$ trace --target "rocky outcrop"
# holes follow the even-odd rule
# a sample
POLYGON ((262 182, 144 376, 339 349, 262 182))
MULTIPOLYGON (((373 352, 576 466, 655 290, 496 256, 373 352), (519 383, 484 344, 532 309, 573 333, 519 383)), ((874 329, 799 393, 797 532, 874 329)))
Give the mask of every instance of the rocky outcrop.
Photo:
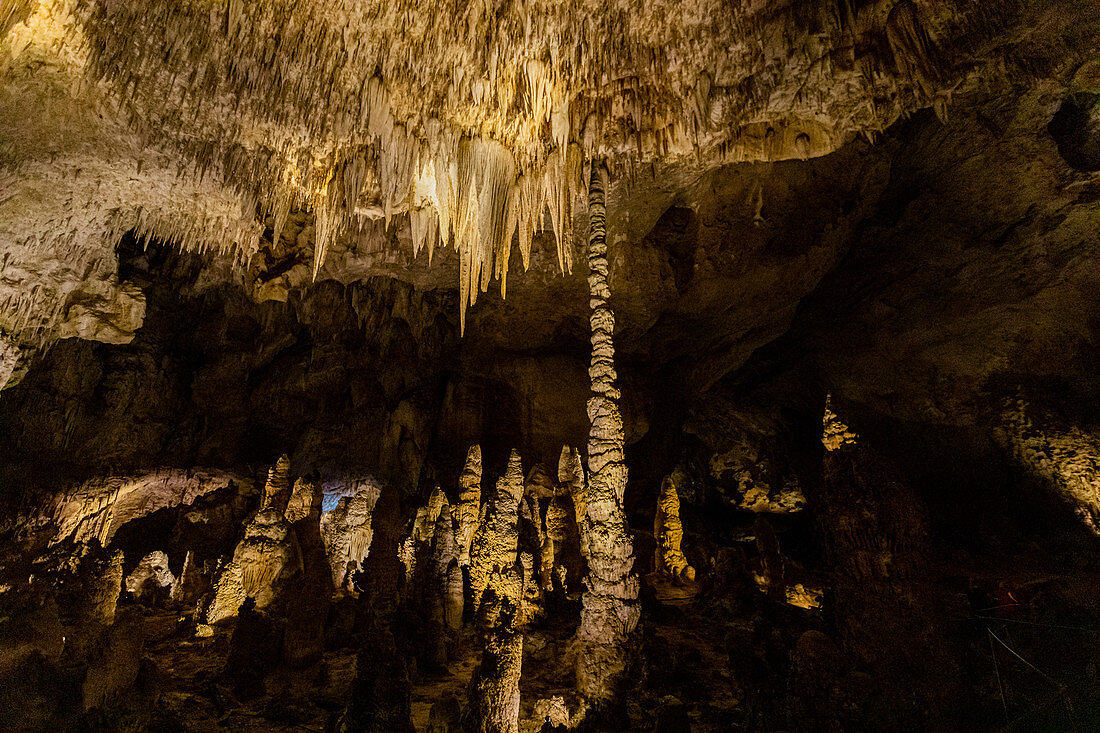
POLYGON ((1051 410, 1035 406, 1021 393, 1007 402, 994 435, 1019 469, 1062 500, 1094 534, 1100 535, 1100 436, 1094 431, 1071 424, 1051 410))
POLYGON ((588 401, 588 414, 591 424, 588 447, 588 480, 585 492, 585 512, 584 531, 588 538, 588 569, 580 625, 578 629, 577 685, 582 694, 594 701, 612 697, 626 667, 627 648, 642 611, 637 604, 639 585, 633 571, 633 544, 627 528, 623 502, 627 480, 622 419, 618 404, 620 396, 614 362, 614 316, 608 303, 609 298, 604 191, 607 184, 605 167, 593 161, 589 189, 589 213, 590 225, 588 250, 592 355, 589 372, 593 394, 588 401))
POLYGON ((125 589, 139 602, 151 605, 162 604, 172 596, 176 582, 175 578, 170 569, 167 555, 161 551, 156 551, 145 556, 130 575, 125 578, 125 589))
POLYGON ((90 479, 54 497, 41 514, 57 525, 56 540, 88 541, 94 538, 107 545, 121 525, 168 507, 189 506, 204 496, 230 488, 246 495, 252 491, 252 480, 231 473, 214 469, 197 468, 188 470, 165 469, 134 475, 110 476, 90 479))

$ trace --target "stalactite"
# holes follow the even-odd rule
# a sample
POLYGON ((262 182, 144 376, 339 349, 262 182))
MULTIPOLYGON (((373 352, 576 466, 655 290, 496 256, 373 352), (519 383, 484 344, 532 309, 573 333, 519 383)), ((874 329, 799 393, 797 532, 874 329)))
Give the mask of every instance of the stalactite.
POLYGON ((683 530, 680 518, 680 503, 677 487, 678 479, 683 476, 681 472, 675 471, 662 481, 654 519, 654 535, 657 545, 655 564, 657 568, 676 577, 691 581, 695 580, 695 570, 689 564, 681 548, 683 530))
POLYGON ((605 194, 607 171, 604 165, 594 162, 591 167, 589 194, 589 218, 590 226, 588 250, 592 354, 589 371, 592 393, 587 406, 590 423, 585 530, 588 536, 588 570, 578 633, 577 682, 580 692, 592 701, 612 698, 626 668, 628 647, 640 618, 640 608, 637 603, 639 587, 637 578, 633 573, 633 544, 627 527, 623 504, 627 475, 624 453, 624 435, 614 363, 614 317, 609 305, 605 194))
POLYGON ((488 584, 494 569, 510 568, 517 562, 519 522, 518 511, 523 492, 523 474, 521 460, 517 451, 512 449, 505 474, 497 482, 495 490, 487 503, 485 514, 475 533, 471 544, 469 573, 471 601, 475 612, 479 607, 481 596, 488 584))

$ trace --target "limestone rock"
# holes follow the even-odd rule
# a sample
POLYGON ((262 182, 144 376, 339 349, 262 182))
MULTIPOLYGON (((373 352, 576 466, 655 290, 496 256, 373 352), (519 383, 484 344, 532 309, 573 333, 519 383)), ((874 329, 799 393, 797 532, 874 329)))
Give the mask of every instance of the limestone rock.
POLYGON ((167 555, 161 551, 156 551, 144 556, 135 569, 125 580, 125 588, 137 601, 151 605, 162 603, 172 596, 176 582, 176 579, 169 568, 167 555))
POLYGON ((1100 438, 1092 431, 1072 424, 1049 409, 1038 408, 1029 402, 1021 391, 1015 398, 1007 401, 994 435, 1021 470, 1061 498, 1094 534, 1100 535, 1100 438))
POLYGON ((358 569, 367 557, 372 543, 373 533, 371 521, 371 513, 380 493, 380 488, 374 481, 352 481, 350 487, 351 495, 340 499, 335 509, 322 516, 320 529, 330 563, 333 580, 337 588, 346 587, 351 581, 349 568, 358 569))

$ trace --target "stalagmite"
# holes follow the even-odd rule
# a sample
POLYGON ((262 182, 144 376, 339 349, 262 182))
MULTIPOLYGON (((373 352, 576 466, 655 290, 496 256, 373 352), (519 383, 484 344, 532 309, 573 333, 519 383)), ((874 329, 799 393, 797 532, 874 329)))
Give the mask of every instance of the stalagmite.
POLYGON ((490 575, 496 569, 510 568, 517 562, 519 522, 518 512, 523 490, 523 477, 522 464, 518 452, 512 449, 505 474, 498 479, 495 490, 487 503, 484 519, 477 528, 471 545, 469 579, 472 606, 475 610, 479 607, 481 596, 488 584, 490 575))
POLYGON ((261 510, 274 509, 280 513, 285 510, 291 495, 291 487, 289 477, 290 462, 288 456, 284 454, 269 471, 267 480, 264 487, 261 502, 261 510))
POLYGON ((290 579, 300 568, 300 554, 297 541, 282 513, 273 507, 259 513, 246 528, 244 537, 234 553, 234 562, 240 567, 242 588, 246 597, 255 598, 257 609, 264 609, 276 601, 290 579))
POLYGON ((357 658, 357 669, 348 705, 335 728, 341 733, 368 731, 395 733, 416 733, 412 722, 409 678, 404 655, 398 653, 392 627, 400 599, 402 567, 397 555, 401 531, 400 506, 396 488, 388 487, 382 490, 371 517, 374 550, 366 558, 363 571, 364 583, 358 601, 358 612, 365 626, 357 658))
POLYGON ((491 572, 476 615, 476 621, 483 650, 481 662, 471 680, 469 706, 466 713, 464 729, 469 733, 518 733, 520 705, 520 680, 522 668, 523 636, 519 629, 522 580, 518 563, 508 566, 496 566, 491 572))
POLYGON ((444 599, 444 618, 447 626, 454 631, 461 628, 463 623, 465 579, 462 569, 455 558, 447 569, 446 583, 444 599))
POLYGON ((154 551, 143 558, 135 569, 125 580, 125 588, 137 601, 151 605, 165 602, 172 593, 176 580, 168 566, 168 556, 162 551, 154 551))
MULTIPOLYGON (((235 615, 246 597, 254 598, 256 609, 265 609, 281 598, 290 578, 301 570, 301 556, 297 538, 283 514, 290 500, 289 459, 284 455, 269 472, 261 500, 261 509, 246 525, 243 538, 237 545, 231 560, 223 564, 218 572, 214 597, 205 614, 207 623, 213 623, 235 615)), ((304 503, 304 497, 299 497, 299 504, 304 503)))
POLYGON ((677 489, 678 479, 683 476, 681 472, 675 471, 662 481, 654 519, 654 537, 657 544, 655 565, 658 569, 689 581, 695 580, 695 570, 689 564, 681 549, 683 530, 680 518, 680 502, 677 489))
POLYGON ((457 560, 461 566, 467 566, 470 561, 470 548, 480 517, 482 494, 481 485, 482 469, 480 445, 474 445, 469 448, 464 468, 459 480, 460 493, 455 509, 454 518, 457 524, 456 547, 457 560))
POLYGON ((283 660, 293 666, 304 667, 321 660, 324 648, 324 626, 333 592, 334 586, 319 526, 322 498, 322 488, 317 478, 300 478, 296 483, 285 517, 291 524, 291 528, 300 550, 302 570, 301 579, 289 593, 287 625, 283 641, 283 660))
POLYGON ((461 628, 463 600, 463 588, 460 568, 458 574, 459 582, 456 590, 452 570, 458 569, 455 544, 455 529, 449 504, 443 504, 436 522, 432 542, 431 557, 430 561, 432 605, 433 615, 438 613, 438 618, 433 620, 446 625, 449 629, 461 628))
POLYGON ((194 551, 188 550, 179 576, 172 590, 171 599, 173 603, 183 607, 193 609, 195 605, 209 589, 209 579, 203 568, 195 559, 194 551))
POLYGON ((373 507, 379 496, 379 487, 371 481, 359 481, 354 483, 354 493, 339 500, 336 508, 320 518, 321 532, 330 564, 334 582, 338 588, 346 587, 350 582, 349 567, 358 568, 365 560, 372 544, 373 533, 371 520, 373 507))
POLYGON ((579 534, 580 550, 584 557, 588 558, 588 535, 586 530, 587 514, 587 497, 583 465, 579 451, 568 446, 563 446, 559 461, 558 476, 559 484, 565 488, 571 498, 574 509, 575 519, 579 534))
POLYGON ((604 165, 593 161, 589 191, 589 213, 590 227, 588 248, 592 354, 589 371, 592 393, 587 406, 590 423, 585 531, 588 536, 588 571, 578 632, 577 681, 579 691, 590 700, 605 700, 613 697, 626 667, 628 647, 642 611, 637 603, 639 588, 637 577, 633 573, 633 545, 627 526, 622 502, 628 476, 624 455, 624 435, 614 363, 614 317, 609 305, 605 194, 607 171, 604 165))

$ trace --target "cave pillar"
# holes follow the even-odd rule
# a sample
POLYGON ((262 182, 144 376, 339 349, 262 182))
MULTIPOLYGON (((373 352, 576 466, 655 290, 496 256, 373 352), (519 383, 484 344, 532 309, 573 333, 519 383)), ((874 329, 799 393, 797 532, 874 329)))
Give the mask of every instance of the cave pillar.
POLYGON ((522 467, 518 453, 513 450, 504 476, 499 479, 483 520, 473 538, 470 559, 470 576, 476 623, 482 646, 482 660, 472 678, 465 728, 472 733, 514 733, 518 732, 523 635, 520 629, 523 598, 523 571, 519 561, 519 509, 524 489, 522 467))
POLYGON ((576 673, 578 690, 592 702, 612 699, 626 667, 628 647, 640 617, 638 578, 633 573, 634 554, 623 506, 627 475, 624 453, 624 432, 614 360, 614 316, 609 304, 605 190, 607 183, 606 165, 593 162, 589 188, 589 236, 588 247, 591 342, 592 348, 589 372, 592 393, 587 404, 590 427, 588 447, 588 482, 584 494, 588 569, 582 601, 581 621, 576 636, 578 647, 576 673))
POLYGON ((316 478, 301 478, 295 483, 285 516, 297 540, 302 560, 302 578, 289 603, 287 628, 284 637, 283 658, 291 666, 304 667, 322 660, 324 648, 324 626, 334 590, 334 584, 320 529, 321 504, 323 499, 322 486, 316 478))

